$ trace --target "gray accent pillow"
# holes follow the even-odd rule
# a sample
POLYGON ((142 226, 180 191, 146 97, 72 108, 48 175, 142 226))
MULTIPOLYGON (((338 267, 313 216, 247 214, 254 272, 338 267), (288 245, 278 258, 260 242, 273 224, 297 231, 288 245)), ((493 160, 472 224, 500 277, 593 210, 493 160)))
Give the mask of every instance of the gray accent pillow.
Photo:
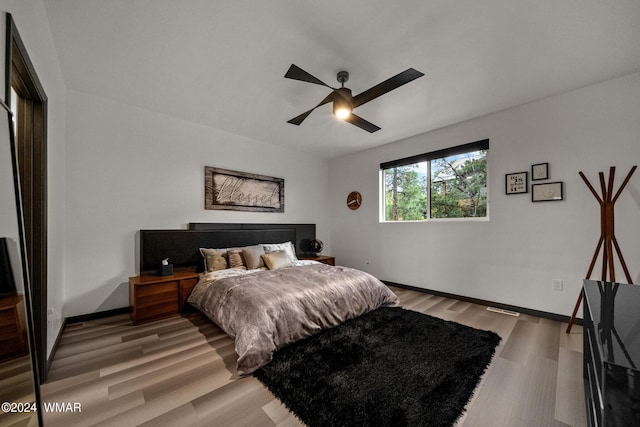
POLYGON ((248 270, 255 269, 265 266, 264 261, 261 256, 265 254, 262 245, 251 246, 242 248, 242 253, 248 270))

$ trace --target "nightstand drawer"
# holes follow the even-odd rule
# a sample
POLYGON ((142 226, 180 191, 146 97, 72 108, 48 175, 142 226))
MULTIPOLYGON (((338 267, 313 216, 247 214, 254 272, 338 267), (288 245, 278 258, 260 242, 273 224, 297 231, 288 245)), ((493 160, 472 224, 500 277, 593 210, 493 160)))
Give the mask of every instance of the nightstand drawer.
POLYGON ((0 335, 0 339, 4 339, 18 337, 20 333, 18 326, 13 318, 5 318, 0 320, 0 335))
POLYGON ((174 299, 177 294, 179 287, 179 281, 174 281, 154 284, 142 285, 137 286, 136 291, 136 302, 139 306, 143 306, 174 299))
POLYGON ((166 302, 141 308, 137 308, 136 313, 136 323, 145 322, 145 321, 163 319, 161 318, 171 317, 176 315, 178 311, 177 305, 175 301, 166 302))
POLYGON ((0 361, 4 361, 27 354, 28 348, 27 346, 23 296, 19 295, 0 299, 0 361))
POLYGON ((131 277, 129 284, 131 315, 132 320, 136 323, 147 322, 163 318, 179 315, 187 305, 185 301, 198 280, 198 274, 192 271, 180 271, 168 276, 159 276, 147 275, 131 277))
POLYGON ((178 294, 179 282, 177 281, 158 284, 137 287, 136 303, 136 320, 139 322, 151 319, 157 319, 174 315, 178 313, 178 301, 176 297, 178 294))
MULTIPOLYGON (((17 326, 13 324, 8 325, 4 325, 0 326, 0 341, 18 339, 19 341, 20 336, 20 332, 17 326)), ((1 348, 5 346, 0 346, 1 348)))

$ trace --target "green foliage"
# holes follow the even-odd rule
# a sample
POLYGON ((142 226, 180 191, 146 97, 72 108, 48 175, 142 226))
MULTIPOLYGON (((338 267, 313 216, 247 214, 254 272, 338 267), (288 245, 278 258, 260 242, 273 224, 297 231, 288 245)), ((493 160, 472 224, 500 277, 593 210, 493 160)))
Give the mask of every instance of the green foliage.
POLYGON ((387 221, 398 220, 402 221, 411 220, 421 220, 426 219, 427 207, 426 176, 418 174, 419 165, 407 165, 396 168, 395 181, 394 183, 394 171, 391 169, 385 171, 386 205, 385 213, 387 221), (396 216, 394 219, 394 187, 396 190, 397 203, 396 216))
POLYGON ((431 218, 438 218, 485 217, 487 204, 486 177, 486 151, 468 153, 463 156, 454 156, 447 158, 437 159, 433 161, 432 185, 431 218), (435 183, 439 184, 438 188, 434 189, 435 183), (445 191, 441 190, 444 185, 445 191))
POLYGON ((458 200, 453 197, 443 197, 440 191, 439 184, 435 190, 434 190, 432 185, 431 214, 431 218, 459 218, 465 216, 465 212, 459 205, 458 200))
POLYGON ((486 152, 485 150, 446 158, 431 160, 431 174, 430 185, 427 179, 425 163, 413 164, 385 170, 385 220, 390 221, 424 220, 428 218, 428 211, 429 201, 427 196, 430 192, 430 218, 441 218, 485 217, 487 208, 486 152), (429 184, 430 191, 426 192, 429 184))

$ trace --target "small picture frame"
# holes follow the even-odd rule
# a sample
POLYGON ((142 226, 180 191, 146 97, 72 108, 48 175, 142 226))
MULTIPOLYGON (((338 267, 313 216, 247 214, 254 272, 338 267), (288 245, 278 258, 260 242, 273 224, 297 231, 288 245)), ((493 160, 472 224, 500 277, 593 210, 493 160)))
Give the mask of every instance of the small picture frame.
POLYGON ((548 170, 549 164, 547 163, 538 163, 540 164, 536 164, 532 165, 531 174, 532 175, 531 179, 532 181, 549 179, 549 175, 548 170))
POLYGON ((563 186, 563 182, 551 182, 553 183, 536 184, 532 184, 532 202, 551 201, 559 201, 564 200, 563 186))
POLYGON ((514 194, 528 193, 528 172, 524 172, 510 173, 505 175, 505 192, 507 195, 514 194))

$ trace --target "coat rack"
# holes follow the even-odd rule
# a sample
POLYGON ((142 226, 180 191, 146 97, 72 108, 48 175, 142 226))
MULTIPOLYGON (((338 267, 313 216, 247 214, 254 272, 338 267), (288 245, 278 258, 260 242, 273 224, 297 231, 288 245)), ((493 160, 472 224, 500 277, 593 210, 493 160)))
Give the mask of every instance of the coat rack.
MULTIPOLYGON (((638 166, 633 166, 627 175, 621 186, 612 198, 615 172, 615 167, 610 168, 608 180, 608 184, 605 185, 604 171, 599 173, 599 178, 602 196, 601 198, 581 170, 579 174, 598 202, 600 206, 601 218, 601 234, 593 257, 585 278, 589 279, 593 271, 599 254, 603 247, 602 270, 601 280, 606 281, 607 272, 609 272, 609 282, 615 282, 614 255, 614 247, 628 283, 633 283, 615 235, 614 220, 614 205, 623 190, 638 166)), ((566 334, 570 332, 583 297, 583 291, 581 291, 575 306, 574 310, 567 327, 566 334)))

